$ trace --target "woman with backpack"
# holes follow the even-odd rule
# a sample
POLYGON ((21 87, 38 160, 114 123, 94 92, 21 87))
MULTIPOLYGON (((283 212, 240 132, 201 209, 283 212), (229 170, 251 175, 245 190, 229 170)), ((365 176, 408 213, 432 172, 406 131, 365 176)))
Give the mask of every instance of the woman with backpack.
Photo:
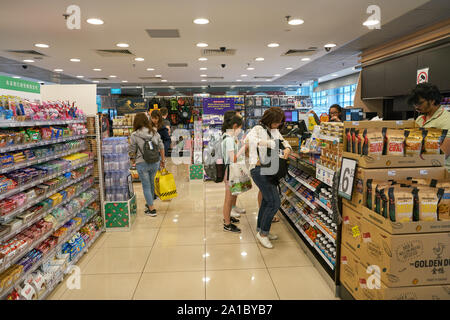
POLYGON ((145 214, 154 217, 158 214, 153 204, 155 187, 154 184, 154 178, 159 168, 165 168, 165 163, 164 146, 160 136, 155 125, 150 121, 145 113, 140 113, 135 116, 133 127, 134 130, 130 138, 130 144, 129 151, 135 158, 136 167, 141 181, 146 202, 146 207, 145 214))
POLYGON ((240 233, 242 231, 233 223, 239 223, 239 220, 231 215, 232 211, 232 207, 236 202, 237 196, 232 196, 229 181, 229 164, 237 162, 238 147, 237 138, 242 128, 243 122, 242 118, 236 115, 224 118, 224 122, 222 128, 222 143, 221 141, 222 154, 226 168, 224 177, 225 187, 225 196, 223 209, 224 225, 224 232, 240 233))
POLYGON ((249 149, 251 175, 254 182, 258 187, 262 195, 262 199, 258 214, 257 227, 257 238, 264 247, 269 248, 274 248, 270 240, 276 240, 278 237, 270 232, 272 221, 281 204, 278 188, 278 182, 273 173, 265 173, 264 171, 268 170, 268 162, 275 157, 277 158, 287 159, 291 151, 291 147, 288 142, 284 139, 278 130, 285 121, 285 116, 283 110, 278 107, 272 107, 265 111, 263 116, 260 121, 260 124, 252 128, 246 138, 246 145, 249 149), (269 151, 272 155, 272 158, 268 155, 269 151), (277 155, 272 154, 276 151, 277 155))
MULTIPOLYGON (((171 140, 170 136, 169 129, 167 126, 166 120, 164 118, 162 114, 164 108, 160 110, 156 110, 156 109, 151 112, 150 117, 151 120, 154 125, 157 129, 158 133, 160 136, 164 146, 164 152, 166 157, 170 156, 169 155, 169 151, 171 140)), ((165 109, 166 114, 167 116, 167 109, 165 109)))

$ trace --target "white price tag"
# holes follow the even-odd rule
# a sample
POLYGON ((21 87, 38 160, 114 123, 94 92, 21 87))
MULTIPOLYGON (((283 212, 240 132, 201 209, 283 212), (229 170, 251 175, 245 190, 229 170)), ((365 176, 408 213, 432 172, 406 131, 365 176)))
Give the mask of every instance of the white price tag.
POLYGON ((339 181, 338 192, 340 196, 348 200, 352 199, 353 186, 354 182, 354 177, 356 170, 357 161, 353 159, 342 158, 341 168, 341 172, 339 181))
POLYGON ((428 175, 428 170, 420 170, 420 175, 428 175))
POLYGON ((396 176, 396 171, 394 170, 388 170, 388 175, 391 176, 396 176))
POLYGON ((399 125, 403 125, 403 121, 400 120, 395 122, 397 123, 395 124, 399 125))
POLYGON ((353 120, 352 125, 357 126, 359 126, 359 122, 358 121, 354 121, 353 120))

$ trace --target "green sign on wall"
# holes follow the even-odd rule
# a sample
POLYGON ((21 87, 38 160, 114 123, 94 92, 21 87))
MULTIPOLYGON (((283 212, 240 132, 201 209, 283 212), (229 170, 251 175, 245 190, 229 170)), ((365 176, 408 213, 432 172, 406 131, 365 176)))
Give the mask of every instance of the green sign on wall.
POLYGON ((4 76, 0 76, 0 87, 1 89, 5 89, 19 91, 35 93, 40 93, 40 84, 35 82, 19 79, 4 76))

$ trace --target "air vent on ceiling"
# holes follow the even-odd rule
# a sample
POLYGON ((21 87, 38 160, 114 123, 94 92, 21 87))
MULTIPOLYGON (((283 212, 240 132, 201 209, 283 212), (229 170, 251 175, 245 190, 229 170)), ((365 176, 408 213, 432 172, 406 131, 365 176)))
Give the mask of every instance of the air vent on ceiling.
POLYGON ((236 49, 227 49, 223 50, 217 49, 203 49, 202 52, 202 56, 232 56, 236 54, 236 49))
POLYGON ((155 38, 179 38, 180 36, 179 30, 177 29, 146 29, 146 31, 149 35, 150 37, 155 38))
POLYGON ((144 80, 160 80, 163 78, 159 77, 153 77, 150 76, 146 77, 139 77, 139 79, 144 80))
POLYGON ((103 57, 127 57, 131 55, 133 55, 129 50, 125 49, 113 49, 107 50, 98 49, 100 50, 95 50, 97 54, 98 54, 103 57))
POLYGON ((274 77, 270 76, 254 76, 254 79, 271 79, 274 77))
POLYGON ((188 67, 188 64, 186 63, 168 63, 168 67, 188 67))
POLYGON ((103 80, 101 81, 110 80, 107 78, 102 77, 98 77, 96 78, 90 78, 90 80, 94 81, 94 80, 98 81, 103 80))
POLYGON ((224 77, 220 77, 216 76, 217 77, 212 76, 208 76, 207 78, 206 76, 206 79, 215 80, 220 80, 224 79, 224 77))
POLYGON ((316 49, 291 49, 282 54, 284 56, 305 56, 312 55, 318 50, 316 49))
POLYGON ((31 57, 36 59, 47 56, 43 54, 34 50, 6 50, 11 54, 21 58, 29 58, 31 57))

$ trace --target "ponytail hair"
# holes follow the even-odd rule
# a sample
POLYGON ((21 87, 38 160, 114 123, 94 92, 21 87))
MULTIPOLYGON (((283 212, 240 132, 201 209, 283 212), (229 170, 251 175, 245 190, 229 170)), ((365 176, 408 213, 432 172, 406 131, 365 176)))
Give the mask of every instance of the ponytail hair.
POLYGON ((228 129, 232 129, 235 124, 239 127, 243 126, 243 122, 242 118, 236 115, 235 115, 231 117, 224 117, 224 122, 222 126, 222 133, 225 133, 228 129))

